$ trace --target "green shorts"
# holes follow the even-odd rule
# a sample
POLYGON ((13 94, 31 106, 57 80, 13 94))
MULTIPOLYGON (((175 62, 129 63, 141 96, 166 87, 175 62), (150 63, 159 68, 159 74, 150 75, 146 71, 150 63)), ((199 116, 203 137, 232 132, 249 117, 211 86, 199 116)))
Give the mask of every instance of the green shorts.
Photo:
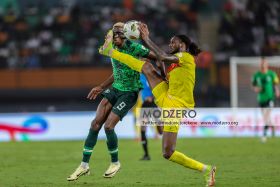
POLYGON ((113 106, 112 111, 114 113, 120 117, 120 121, 124 117, 135 104, 137 101, 139 91, 121 91, 115 88, 110 88, 103 91, 102 96, 106 98, 112 105, 113 106))

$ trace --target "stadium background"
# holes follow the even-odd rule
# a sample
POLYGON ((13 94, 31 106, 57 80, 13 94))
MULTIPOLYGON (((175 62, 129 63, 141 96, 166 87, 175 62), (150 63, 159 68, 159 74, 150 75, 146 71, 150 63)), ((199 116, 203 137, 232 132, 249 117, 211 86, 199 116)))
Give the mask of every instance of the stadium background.
MULTIPOLYGON (((26 119, 19 121, 9 121, 9 124, 23 125, 25 120, 32 118, 34 112, 68 112, 95 111, 100 100, 100 96, 95 102, 87 100, 86 96, 90 89, 105 80, 111 73, 111 66, 109 58, 105 58, 97 53, 97 48, 102 44, 104 35, 114 22, 131 20, 131 19, 144 21, 148 24, 155 42, 167 50, 169 37, 177 33, 185 33, 198 43, 204 51, 198 58, 197 63, 195 98, 197 107, 230 107, 230 79, 229 60, 231 56, 272 56, 279 55, 280 51, 279 1, 262 1, 240 0, 223 1, 215 0, 211 1, 203 0, 194 1, 186 0, 147 1, 115 0, 102 1, 98 0, 60 0, 39 1, 25 0, 3 0, 0 4, 0 108, 2 119, 6 113, 26 114, 26 119)), ((248 82, 250 74, 243 73, 240 82, 248 82)), ((252 98, 253 92, 248 89, 246 98, 252 98)), ((256 107, 256 103, 246 107, 256 107)), ((250 87, 248 84, 242 87, 250 87)), ((66 119, 65 124, 69 123, 66 119)))
MULTIPOLYGON (((112 73, 110 60, 98 54, 97 49, 103 42, 104 34, 116 21, 139 20, 146 22, 156 43, 166 49, 170 36, 177 33, 185 33, 198 43, 204 51, 199 57, 197 63, 195 98, 197 107, 203 107, 200 115, 204 118, 218 121, 233 119, 232 113, 228 115, 230 105, 230 56, 251 57, 280 55, 280 2, 276 0, 116 0, 0 0, 0 7, 0 168, 0 187, 65 187, 73 186, 66 182, 66 178, 80 162, 82 152, 83 141, 87 134, 90 123, 94 116, 100 97, 95 101, 88 101, 86 97, 91 88, 99 84, 112 73)), ((232 126, 220 128, 215 125, 209 128, 199 127, 181 127, 177 148, 196 159, 218 165, 217 186, 279 186, 279 145, 279 138, 269 139, 265 145, 261 143, 259 137, 262 133, 262 118, 258 109, 247 108, 240 111, 239 121, 241 125, 237 127, 232 126)), ((94 151, 92 166, 93 175, 82 178, 73 185, 78 186, 121 186, 125 187, 138 186, 162 186, 166 187, 197 186, 205 185, 197 173, 188 172, 182 167, 176 167, 163 159, 161 155, 161 139, 149 139, 149 146, 152 159, 150 163, 139 163, 138 159, 142 154, 140 142, 134 141, 138 134, 135 129, 133 116, 130 112, 116 128, 119 137, 120 157, 123 167, 120 173, 112 180, 106 180, 101 177, 109 162, 109 156, 107 152, 104 131, 100 131, 99 141, 94 151)), ((256 95, 249 89, 250 77, 253 71, 252 66, 240 66, 237 73, 239 73, 240 92, 247 94, 242 101, 250 100, 251 105, 244 107, 256 107, 254 100, 256 95)), ((272 120, 277 126, 277 135, 280 136, 280 108, 273 109, 272 120)), ((149 127, 148 136, 153 138, 154 134, 149 127)), ((280 77, 280 68, 276 65, 275 69, 280 77)))
POLYGON ((197 63, 197 74, 195 91, 196 107, 230 107, 230 82, 229 57, 234 56, 266 56, 279 55, 280 48, 279 13, 279 1, 273 1, 269 3, 262 1, 238 0, 227 1, 187 0, 146 1, 116 0, 103 1, 97 0, 63 1, 51 0, 47 1, 15 0, 2 0, 0 6, 0 113, 54 112, 77 111, 95 111, 100 98, 93 102, 89 101, 85 97, 90 89, 105 80, 111 73, 110 59, 97 54, 97 48, 102 44, 104 35, 114 22, 134 19, 146 22, 151 30, 152 38, 167 51, 169 38, 175 33, 186 33, 201 46, 204 51, 199 57, 197 63))

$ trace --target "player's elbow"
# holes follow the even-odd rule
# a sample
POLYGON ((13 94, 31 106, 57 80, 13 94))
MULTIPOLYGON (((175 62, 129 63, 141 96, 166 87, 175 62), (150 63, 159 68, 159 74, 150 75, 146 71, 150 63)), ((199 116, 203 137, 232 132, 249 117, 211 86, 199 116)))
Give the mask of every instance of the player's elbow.
POLYGON ((152 64, 151 63, 147 63, 147 62, 143 65, 142 72, 146 75, 150 75, 155 73, 155 70, 152 64))
POLYGON ((160 61, 166 61, 168 59, 168 55, 166 54, 158 54, 157 56, 157 60, 160 61))

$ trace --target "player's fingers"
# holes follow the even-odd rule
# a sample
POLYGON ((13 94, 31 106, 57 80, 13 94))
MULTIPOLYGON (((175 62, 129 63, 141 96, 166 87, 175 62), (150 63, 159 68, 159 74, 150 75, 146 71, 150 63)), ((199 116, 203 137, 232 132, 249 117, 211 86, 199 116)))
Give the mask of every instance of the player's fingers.
POLYGON ((92 89, 90 93, 89 93, 87 98, 91 100, 93 96, 94 95, 96 90, 94 88, 93 91, 92 89))
POLYGON ((143 31, 143 27, 142 24, 139 24, 139 30, 142 31, 143 31))
POLYGON ((139 30, 144 30, 145 28, 145 24, 144 23, 140 23, 139 28, 141 29, 139 30))
POLYGON ((96 98, 98 94, 99 93, 95 93, 94 95, 93 93, 92 100, 96 99, 96 98))
POLYGON ((147 24, 143 23, 143 28, 145 29, 149 28, 147 26, 147 24))
POLYGON ((87 98, 89 99, 91 95, 92 91, 92 90, 88 93, 87 98))
POLYGON ((93 100, 97 98, 96 97, 103 91, 101 90, 96 90, 96 92, 94 93, 92 98, 93 100))

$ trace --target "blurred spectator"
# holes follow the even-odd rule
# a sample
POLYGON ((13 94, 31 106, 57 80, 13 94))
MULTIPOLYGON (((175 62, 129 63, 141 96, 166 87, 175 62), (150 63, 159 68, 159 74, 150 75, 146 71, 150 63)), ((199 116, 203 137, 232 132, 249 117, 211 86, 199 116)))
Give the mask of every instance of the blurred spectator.
POLYGON ((256 1, 252 0, 228 0, 223 7, 223 13, 222 13, 219 31, 219 40, 218 49, 220 60, 226 62, 228 57, 233 55, 240 56, 259 56, 263 55, 265 56, 276 55, 280 55, 280 2, 277 0, 269 0, 271 1, 260 0, 256 1))
POLYGON ((0 7, 0 67, 17 68, 41 68, 59 66, 83 66, 87 65, 100 66, 109 64, 105 58, 98 55, 97 50, 103 41, 104 35, 114 22, 119 21, 126 21, 133 19, 147 22, 151 30, 153 37, 157 43, 167 50, 169 37, 177 33, 188 33, 193 39, 197 39, 197 12, 199 8, 207 4, 207 0, 201 0, 197 1, 189 0, 133 0, 110 0, 106 1, 100 0, 63 0, 33 1, 9 0, 1 0, 0 7))

